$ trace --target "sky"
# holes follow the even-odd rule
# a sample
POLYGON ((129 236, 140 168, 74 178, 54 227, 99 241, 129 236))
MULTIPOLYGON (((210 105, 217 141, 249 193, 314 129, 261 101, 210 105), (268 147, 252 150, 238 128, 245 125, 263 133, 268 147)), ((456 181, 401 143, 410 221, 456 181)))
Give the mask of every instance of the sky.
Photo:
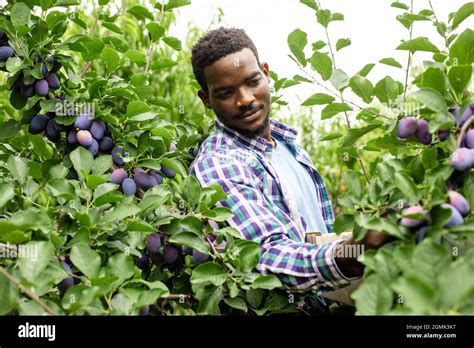
MULTIPOLYGON (((177 17, 177 22, 169 32, 184 41, 189 22, 205 30, 220 7, 224 13, 224 26, 243 28, 254 41, 261 59, 269 64, 270 69, 278 73, 279 77, 290 77, 301 72, 295 63, 288 57, 289 51, 287 41, 288 34, 298 28, 308 33, 307 57, 311 55, 311 43, 326 37, 321 26, 317 23, 313 10, 296 0, 192 0, 191 5, 181 8, 177 17)), ((403 69, 378 64, 368 76, 374 85, 379 80, 387 75, 403 82, 405 78, 405 71, 407 60, 407 52, 394 50, 402 41, 409 39, 409 32, 394 18, 405 11, 390 7, 392 0, 321 0, 322 7, 344 14, 346 20, 329 23, 329 33, 333 46, 338 38, 350 38, 353 43, 335 54, 337 66, 351 76, 361 69, 366 63, 376 63, 382 58, 393 57, 403 65, 403 69)), ((308 84, 287 88, 283 96, 291 105, 296 107, 309 96, 322 90, 308 84)), ((455 11, 469 1, 461 0, 432 0, 432 5, 439 20, 447 22, 449 13, 455 11)), ((426 36, 439 48, 443 48, 443 41, 432 24, 426 21, 414 22, 413 37, 426 36)), ((429 0, 414 0, 415 12, 429 8, 429 0)), ((431 59, 431 53, 415 53, 414 62, 421 64, 424 59, 431 59)), ((472 15, 458 30, 459 32, 468 27, 474 27, 472 15)), ((408 0, 401 1, 409 4, 408 0)))

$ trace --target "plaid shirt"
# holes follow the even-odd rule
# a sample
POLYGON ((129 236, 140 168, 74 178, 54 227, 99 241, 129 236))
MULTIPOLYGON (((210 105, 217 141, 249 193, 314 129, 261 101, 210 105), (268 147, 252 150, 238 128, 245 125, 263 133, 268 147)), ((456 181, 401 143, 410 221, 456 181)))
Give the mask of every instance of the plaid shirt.
MULTIPOLYGON (((343 241, 338 241, 326 244, 313 244, 305 242, 305 232, 306 224, 303 218, 297 222, 290 210, 293 203, 284 196, 280 182, 272 166, 270 159, 273 148, 270 142, 260 137, 248 138, 229 128, 216 118, 215 123, 215 131, 202 144, 198 155, 191 165, 190 174, 196 177, 203 187, 215 184, 221 185, 228 197, 216 204, 231 209, 234 214, 227 222, 241 233, 245 239, 258 242, 261 250, 257 270, 263 274, 276 274, 287 289, 296 292, 318 292, 329 291, 347 285, 352 278, 345 277, 337 267, 334 255, 336 246, 343 241)), ((334 219, 331 203, 324 181, 314 166, 306 151, 295 143, 298 131, 280 122, 271 119, 272 136, 288 144, 295 157, 309 171, 318 192, 318 200, 328 232, 332 232, 334 219)))

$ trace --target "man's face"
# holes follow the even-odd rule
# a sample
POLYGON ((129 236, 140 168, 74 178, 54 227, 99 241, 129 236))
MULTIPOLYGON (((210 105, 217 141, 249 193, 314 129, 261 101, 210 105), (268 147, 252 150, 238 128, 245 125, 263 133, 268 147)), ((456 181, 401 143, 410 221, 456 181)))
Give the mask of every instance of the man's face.
POLYGON ((259 66, 253 52, 246 48, 238 52, 225 56, 204 69, 204 73, 207 83, 208 91, 202 90, 198 93, 206 107, 213 109, 216 115, 223 124, 247 136, 261 136, 269 126, 270 99, 269 86, 269 73, 268 66, 265 62, 259 66))

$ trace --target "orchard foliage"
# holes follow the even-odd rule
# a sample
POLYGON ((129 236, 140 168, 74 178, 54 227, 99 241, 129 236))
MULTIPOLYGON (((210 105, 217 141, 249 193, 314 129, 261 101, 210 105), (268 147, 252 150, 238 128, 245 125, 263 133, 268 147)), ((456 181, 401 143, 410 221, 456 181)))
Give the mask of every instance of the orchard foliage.
MULTIPOLYGON (((361 260, 365 265, 364 281, 354 294, 358 314, 474 314, 474 222, 471 209, 474 205, 474 154, 472 138, 474 130, 474 101, 471 81, 474 56, 474 33, 471 29, 459 30, 459 26, 474 12, 474 3, 468 3, 450 15, 447 23, 440 21, 429 1, 429 7, 415 12, 411 5, 399 0, 390 5, 401 12, 396 18, 407 31, 397 50, 406 51, 409 63, 405 68, 405 81, 398 81, 388 75, 378 81, 371 81, 369 74, 376 64, 369 62, 351 77, 336 63, 336 57, 343 48, 351 44, 350 38, 332 39, 330 34, 332 22, 344 20, 344 15, 324 8, 316 0, 300 0, 313 11, 320 27, 321 39, 309 45, 308 34, 298 29, 289 34, 288 41, 291 57, 303 73, 276 83, 281 88, 303 83, 313 86, 315 93, 303 102, 304 106, 322 106, 321 119, 327 120, 341 117, 346 129, 323 135, 321 141, 331 142, 331 147, 336 148, 347 189, 343 195, 335 198, 342 209, 335 222, 336 232, 352 230, 356 239, 360 239, 370 230, 382 231, 397 239, 376 251, 369 249, 361 260), (412 25, 434 25, 434 35, 440 35, 445 46, 439 48, 426 37, 412 37, 412 25), (412 56, 426 51, 431 59, 423 61, 423 66, 417 69, 411 67, 412 56)), ((378 62, 400 70, 404 66, 390 56, 378 62)))
MULTIPOLYGON (((0 264, 0 314, 149 315, 258 314, 296 311, 296 302, 289 303, 277 277, 272 275, 265 276, 253 271, 258 261, 259 248, 255 242, 242 240, 239 232, 222 224, 230 215, 230 211, 215 204, 226 197, 221 187, 201 188, 196 179, 187 175, 188 167, 196 155, 200 143, 207 135, 214 120, 196 102, 197 83, 191 79, 189 52, 182 51, 182 43, 169 31, 177 8, 190 4, 188 0, 174 0, 155 2, 124 2, 122 8, 107 0, 100 0, 92 9, 74 0, 33 1, 11 3, 0 11, 1 116, 0 121, 0 246, 2 253, 0 264)), ((189 32, 192 40, 196 39, 196 29, 189 32)))

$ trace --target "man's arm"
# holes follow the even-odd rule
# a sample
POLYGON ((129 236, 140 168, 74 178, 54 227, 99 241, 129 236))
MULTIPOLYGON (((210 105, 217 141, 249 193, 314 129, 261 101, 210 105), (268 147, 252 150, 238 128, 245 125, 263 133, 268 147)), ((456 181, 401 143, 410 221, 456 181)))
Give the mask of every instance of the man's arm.
POLYGON ((193 165, 191 172, 200 182, 202 186, 217 184, 221 185, 228 196, 226 200, 220 201, 219 205, 227 207, 235 214, 228 221, 229 225, 239 230, 244 238, 258 242, 261 250, 260 259, 257 270, 264 274, 271 273, 277 275, 286 286, 295 290, 305 291, 309 289, 318 290, 332 290, 347 285, 350 279, 342 273, 335 259, 335 252, 337 247, 342 241, 318 245, 294 241, 301 238, 295 223, 284 211, 280 209, 265 196, 258 187, 256 175, 250 169, 237 161, 224 155, 216 154, 211 157, 207 157, 193 165))

